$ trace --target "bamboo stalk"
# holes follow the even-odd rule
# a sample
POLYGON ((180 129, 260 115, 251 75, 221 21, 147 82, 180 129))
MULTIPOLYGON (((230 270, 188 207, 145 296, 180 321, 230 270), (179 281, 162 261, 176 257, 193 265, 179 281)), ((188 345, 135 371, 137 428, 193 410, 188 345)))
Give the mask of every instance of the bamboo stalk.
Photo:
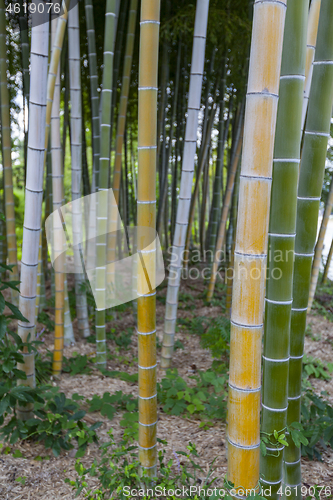
POLYGON ((235 242, 236 236, 237 221, 238 201, 239 190, 240 170, 240 161, 237 169, 232 201, 231 214, 232 238, 230 257, 229 263, 226 272, 226 282, 227 286, 226 301, 226 314, 229 318, 231 314, 232 288, 233 290, 234 261, 235 242))
POLYGON ((328 274, 330 268, 331 260, 332 262, 333 250, 333 238, 331 244, 330 248, 325 265, 325 266, 322 278, 322 284, 324 284, 327 282, 328 274))
MULTIPOLYGON (((149 240, 147 227, 151 231, 156 229, 156 186, 157 109, 158 61, 160 12, 160 0, 142 0, 141 6, 139 62, 138 141, 138 180, 137 207, 138 227, 137 250, 142 259, 146 252, 148 266, 150 271, 147 275, 155 277, 156 265, 156 243, 149 240), (149 245, 150 249, 144 250, 149 245)), ((157 425, 156 353, 156 291, 154 282, 148 294, 142 287, 147 283, 142 265, 138 265, 137 285, 138 289, 137 312, 139 395, 139 458, 143 470, 146 470, 149 477, 156 477, 157 447, 156 435, 157 425)))
POLYGON ((218 147, 216 165, 214 182, 213 187, 213 195, 210 215, 208 247, 209 253, 209 263, 213 263, 213 256, 215 249, 218 227, 218 220, 220 219, 221 189, 223 178, 224 148, 224 100, 226 81, 225 74, 226 70, 225 63, 225 58, 223 58, 223 77, 221 83, 221 90, 219 112, 219 126, 218 147))
POLYGON ((231 166, 227 182, 226 190, 223 204, 220 223, 216 243, 214 259, 208 287, 207 300, 211 301, 214 291, 218 267, 221 259, 220 258, 221 251, 225 240, 227 219, 232 198, 233 189, 242 146, 243 136, 243 127, 244 127, 242 114, 239 118, 239 125, 238 136, 236 139, 236 143, 235 152, 232 159, 231 166))
MULTIPOLYGON (((18 333, 24 342, 30 337, 30 341, 35 339, 35 310, 39 241, 39 236, 41 225, 43 190, 43 175, 45 148, 45 134, 44 130, 46 117, 48 46, 49 35, 48 16, 41 14, 43 23, 32 26, 31 47, 31 63, 29 117, 27 160, 27 168, 25 200, 21 268, 21 279, 19 303, 19 308, 24 317, 28 319, 28 323, 18 321, 18 333)), ((18 383, 31 387, 35 387, 34 354, 24 351, 24 364, 19 364, 18 368, 26 373, 27 379, 18 383)), ((18 418, 25 420, 32 416, 32 404, 18 409, 18 418)), ((38 1, 32 3, 38 8, 38 1)))
MULTIPOLYGON (((103 87, 101 99, 101 128, 99 179, 98 183, 99 189, 99 199, 97 207, 97 241, 96 253, 97 261, 95 289, 102 301, 102 305, 105 305, 106 287, 107 283, 106 279, 107 235, 107 228, 108 206, 111 202, 108 196, 111 145, 110 126, 111 114, 114 47, 115 14, 116 4, 115 0, 107 0, 105 19, 105 29, 103 62, 104 66, 103 75, 103 87)), ((105 307, 101 307, 97 303, 96 312, 96 364, 101 368, 106 368, 106 360, 105 307)), ((111 221, 110 233, 116 234, 113 222, 111 221)))
MULTIPOLYGON (((63 266, 54 267, 55 283, 55 324, 54 341, 53 364, 53 375, 61 374, 64 342, 64 318, 65 296, 65 255, 63 255, 63 251, 65 243, 62 238, 63 232, 62 222, 58 217, 54 217, 53 236, 53 249, 55 259, 62 259, 63 266)), ((64 177, 62 165, 62 152, 60 134, 60 50, 59 52, 58 65, 54 68, 56 72, 52 105, 50 128, 51 134, 50 138, 51 142, 52 176, 53 211, 59 210, 64 203, 64 177)), ((51 32, 52 50, 51 61, 55 48, 57 27, 60 20, 55 15, 51 21, 51 32)), ((51 65, 50 62, 49 77, 50 79, 51 65)))
POLYGON ((116 25, 117 32, 115 33, 116 37, 115 41, 114 60, 113 84, 112 97, 111 120, 111 127, 110 131, 111 141, 111 147, 113 143, 113 132, 114 114, 116 106, 117 100, 117 92, 118 80, 120 65, 122 50, 123 46, 123 42, 125 23, 127 15, 129 0, 123 0, 121 3, 121 10, 117 12, 119 13, 118 19, 116 25))
POLYGON ((228 470, 227 475, 228 481, 234 484, 234 488, 238 493, 241 486, 245 489, 257 489, 259 484, 260 426, 261 340, 263 325, 265 274, 267 251, 269 209, 274 139, 276 119, 286 2, 278 2, 255 0, 245 115, 243 148, 240 177, 238 217, 234 261, 234 278, 232 300, 230 350, 228 417, 228 470))
MULTIPOLYGON (((196 203, 199 193, 200 182, 200 178, 204 168, 207 158, 209 150, 209 147, 214 120, 217 106, 215 101, 211 109, 207 124, 205 128, 205 138, 202 144, 201 148, 201 152, 200 159, 196 174, 196 180, 194 189, 191 200, 190 210, 187 231, 185 247, 184 254, 184 267, 187 268, 188 266, 190 246, 192 231, 192 225, 194 220, 196 203)), ((216 98, 216 94, 217 86, 216 85, 215 94, 216 98)), ((199 212, 200 214, 200 207, 199 212)))
POLYGON ((326 233, 329 218, 332 212, 333 202, 333 176, 332 178, 330 188, 328 196, 326 203, 321 225, 315 248, 314 258, 312 266, 311 280, 309 294, 308 310, 307 313, 309 314, 311 310, 314 298, 318 280, 322 253, 324 245, 324 240, 326 233))
MULTIPOLYGON (((19 281, 19 276, 17 264, 17 247, 15 227, 15 214, 12 171, 11 148, 11 133, 10 106, 7 77, 6 33, 6 26, 5 7, 4 0, 0 0, 0 92, 1 110, 2 156, 4 176, 4 188, 5 206, 8 264, 14 266, 11 275, 11 279, 15 281, 19 281)), ((11 290, 12 302, 18 306, 18 292, 11 290)))
MULTIPOLYGON (((271 434, 275 431, 285 432, 287 418, 289 347, 293 270, 296 222, 297 187, 300 157, 303 93, 305 74, 307 18, 309 4, 308 0, 288 0, 284 35, 276 131, 275 137, 269 232, 269 253, 266 292, 263 365, 262 414, 262 433, 271 434)), ((272 499, 279 499, 278 491, 282 484, 283 460, 283 445, 279 445, 277 451, 268 446, 267 456, 261 456, 261 482, 272 489, 272 499)))
POLYGON ((99 102, 98 85, 97 62, 95 32, 92 0, 85 0, 85 14, 87 30, 89 66, 90 80, 91 103, 92 125, 93 160, 93 169, 92 192, 95 192, 98 186, 99 168, 100 142, 99 102))
POLYGON ((312 0, 311 3, 308 17, 307 40, 306 58, 305 73, 304 92, 304 96, 302 114, 302 133, 304 128, 305 124, 306 115, 308 106, 309 96, 311 86, 313 69, 313 63, 315 55, 316 42, 317 38, 319 17, 321 2, 321 0, 312 0))
POLYGON ((122 82, 118 116, 117 121, 116 146, 115 151, 115 161, 113 177, 113 190, 117 204, 119 200, 119 191, 121 171, 125 127, 129 92, 132 63, 134 44, 138 0, 131 0, 130 5, 126 41, 122 82))
MULTIPOLYGON (((80 38, 79 23, 79 8, 77 3, 69 10, 68 27, 69 71, 71 108, 71 147, 72 167, 71 171, 72 175, 72 201, 80 199, 82 192, 81 188, 82 170, 82 114, 81 105, 82 101, 81 82, 80 38)), ((73 231, 74 262, 76 307, 78 326, 78 330, 82 337, 88 337, 90 334, 88 318, 87 298, 85 293, 82 289, 85 279, 81 263, 80 249, 80 239, 83 229, 82 213, 79 206, 74 203, 72 215, 73 231)), ((67 310, 64 315, 68 315, 67 310)), ((81 252, 83 255, 83 248, 81 252)))
POLYGON ((193 42, 188 109, 188 114, 186 120, 186 125, 180 189, 175 229, 168 282, 163 340, 161 359, 161 368, 165 369, 170 366, 173 351, 180 281, 186 234, 188 224, 194 171, 194 159, 196 151, 198 116, 200 108, 204 63, 209 0, 197 0, 193 42))
MULTIPOLYGON (((313 65, 313 72, 306 125, 305 129, 298 188, 293 293, 293 298, 291 319, 288 401, 287 425, 300 420, 302 367, 302 361, 304 346, 304 339, 313 253, 316 239, 320 197, 322 188, 333 99, 333 3, 328 0, 322 0, 319 22, 315 57, 313 65)), ((284 458, 285 462, 285 470, 284 481, 287 486, 294 486, 291 498, 301 498, 301 472, 300 449, 296 447, 292 440, 288 437, 289 445, 285 450, 284 458)))

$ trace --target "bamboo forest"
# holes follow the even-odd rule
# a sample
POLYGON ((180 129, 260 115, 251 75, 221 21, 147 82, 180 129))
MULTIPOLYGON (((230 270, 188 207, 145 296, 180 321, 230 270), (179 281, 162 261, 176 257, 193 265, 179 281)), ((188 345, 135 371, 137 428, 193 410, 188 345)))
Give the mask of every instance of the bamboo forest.
POLYGON ((333 0, 0 0, 0 500, 66 500, 187 499, 191 500, 248 499, 333 500, 333 0))

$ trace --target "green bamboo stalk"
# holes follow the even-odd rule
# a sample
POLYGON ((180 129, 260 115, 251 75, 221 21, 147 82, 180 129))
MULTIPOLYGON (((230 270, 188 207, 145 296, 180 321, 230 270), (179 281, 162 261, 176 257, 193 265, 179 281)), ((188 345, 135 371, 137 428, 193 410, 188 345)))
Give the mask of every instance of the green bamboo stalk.
MULTIPOLYGON (((313 253, 316 239, 320 199, 323 182, 327 145, 329 136, 331 115, 333 99, 333 3, 329 0, 322 0, 315 57, 313 65, 313 73, 303 145, 298 189, 293 294, 290 335, 290 352, 287 425, 300 420, 302 367, 302 362, 304 347, 304 339, 313 253)), ((285 485, 293 487, 291 498, 301 498, 301 468, 300 451, 288 436, 289 445, 285 450, 284 456, 285 464, 285 485)))
MULTIPOLYGON (((142 0, 141 5, 140 31, 138 105, 138 198, 137 202, 138 224, 137 250, 143 260, 144 253, 149 276, 155 276, 156 268, 156 243, 147 238, 145 228, 151 228, 150 231, 155 230, 156 224, 156 154, 157 140, 156 136, 157 126, 158 60, 159 44, 160 0, 142 0), (150 250, 144 250, 149 246, 150 250)), ((156 297, 155 282, 151 285, 148 293, 144 287, 147 282, 143 267, 138 264, 137 281, 138 298, 137 303, 138 361, 139 383, 138 391, 139 399, 139 458, 142 469, 146 471, 149 477, 156 477, 157 449, 157 410, 156 363, 156 297)))
POLYGON ((213 188, 213 195, 210 214, 208 248, 209 263, 212 264, 218 229, 218 223, 221 207, 220 209, 221 199, 221 186, 223 181, 222 176, 223 171, 224 151, 225 142, 224 141, 224 98, 226 82, 225 73, 225 57, 223 61, 224 74, 221 83, 221 89, 219 111, 219 125, 218 148, 214 181, 213 188))
POLYGON ((314 298, 318 280, 322 253, 324 245, 324 240, 330 216, 332 212, 333 202, 333 178, 332 176, 328 197, 326 203, 321 225, 315 249, 314 259, 313 261, 312 268, 311 281, 309 295, 308 309, 307 313, 309 314, 311 310, 314 298))
POLYGON ((21 53, 23 76, 23 93, 24 97, 29 104, 30 88, 29 61, 29 44, 28 31, 27 16, 24 15, 23 0, 19 0, 20 6, 19 24, 20 28, 21 53))
POLYGON ((304 96, 302 114, 302 132, 303 132, 305 124, 306 115, 308 106, 309 95, 311 86, 313 69, 313 62, 315 54, 320 9, 321 4, 321 0, 311 0, 311 3, 308 16, 307 39, 306 59, 305 72, 304 92, 304 96))
MULTIPOLYGON (((71 114, 70 118, 71 122, 71 147, 72 167, 71 171, 72 175, 72 201, 77 200, 81 198, 82 161, 82 123, 81 102, 82 104, 81 81, 80 36, 79 25, 79 10, 78 3, 69 10, 68 25, 69 70, 71 109, 71 114)), ((79 246, 80 239, 83 229, 82 213, 79 206, 74 203, 72 211, 75 283, 76 308, 78 324, 78 330, 82 337, 87 337, 90 335, 86 292, 81 290, 85 280, 82 267, 79 246)), ((68 315, 67 310, 65 312, 65 319, 68 315)))
MULTIPOLYGON (((11 133, 10 106, 7 77, 6 33, 6 26, 5 7, 4 0, 0 0, 0 90, 1 112, 2 154, 4 177, 5 213, 6 218, 7 252, 8 264, 13 266, 13 271, 10 278, 15 281, 19 281, 19 276, 17 264, 17 247, 15 227, 15 213, 13 187, 11 149, 11 133)), ((18 306, 18 293, 12 289, 12 302, 18 306)))
MULTIPOLYGON (((172 106, 172 113, 169 132, 168 131, 169 139, 169 145, 167 149, 167 153, 165 159, 164 170, 166 173, 160 198, 158 207, 157 220, 157 231, 159 235, 161 231, 162 215, 163 217, 164 206, 166 202, 168 189, 168 174, 170 158, 172 149, 172 145, 174 134, 174 125, 176 118, 177 107, 179 90, 180 70, 181 58, 181 44, 178 49, 175 84, 174 87, 174 97, 172 106)), ((166 249, 168 246, 166 244, 166 249)))
POLYGON ((232 241, 231 245, 230 258, 226 272, 226 282, 227 286, 226 301, 226 314, 229 318, 231 314, 232 288, 233 288, 234 262, 235 242, 236 236, 237 222, 238 200, 239 191, 240 171, 240 161, 237 169, 235 182, 234 187, 232 204, 231 211, 231 219, 230 224, 232 228, 232 241))
POLYGON ((75 340, 72 321, 70 312, 68 292, 67 276, 65 273, 64 282, 64 337, 64 346, 74 345, 75 344, 75 340))
MULTIPOLYGON (((111 141, 110 131, 111 123, 112 86, 113 70, 115 15, 116 4, 115 0, 107 0, 106 8, 105 21, 104 53, 103 60, 104 67, 103 74, 103 85, 101 99, 101 106, 100 155, 99 178, 98 184, 99 188, 99 200, 97 208, 97 236, 96 240, 97 244, 96 251, 97 264, 96 273, 96 292, 101 299, 103 304, 105 303, 106 286, 107 226, 108 209, 107 190, 109 186, 110 159, 111 141)), ((97 307, 95 316, 96 320, 96 363, 99 368, 106 368, 106 360, 105 307, 97 307)))
POLYGON ((328 274, 330 268, 331 260, 332 262, 333 250, 333 238, 331 244, 329 251, 325 265, 325 266, 322 278, 322 284, 324 284, 327 282, 328 274))
POLYGON ((27 17, 24 13, 23 4, 23 0, 19 0, 20 6, 19 21, 20 31, 21 53, 22 68, 23 82, 23 93, 24 135, 24 157, 25 175, 26 173, 27 149, 27 133, 26 114, 26 104, 29 105, 30 87, 29 62, 29 41, 28 32, 27 17))
POLYGON ((93 155, 93 169, 92 192, 96 191, 98 187, 100 146, 100 131, 99 108, 98 80, 96 47, 93 8, 92 0, 85 0, 85 7, 86 21, 88 45, 89 68, 90 78, 91 107, 92 121, 92 133, 93 155))
POLYGON ((120 183, 121 170, 124 139, 129 90, 130 86, 130 81, 134 44, 138 0, 131 0, 129 12, 127 33, 124 60, 124 64, 119 109, 117 121, 116 143, 115 154, 115 162, 113 176, 113 190, 116 202, 118 203, 118 195, 120 183))
MULTIPOLYGON (((269 239, 268 275, 266 289, 263 366, 262 412, 262 431, 267 435, 276 431, 284 433, 286 428, 288 399, 288 377, 290 322, 291 314, 293 269, 296 223, 297 186, 300 158, 303 94, 305 71, 307 24, 309 0, 288 0, 284 35, 277 119, 274 152, 270 214, 269 239)), ((283 460, 283 445, 278 444, 276 448, 268 446, 267 455, 261 457, 261 480, 265 487, 272 487, 272 499, 279 499, 278 491, 282 484, 283 460)))
POLYGON ((117 100, 117 90, 119 73, 121 60, 121 56, 123 47, 123 39, 125 31, 125 24, 127 15, 129 0, 123 0, 121 3, 121 7, 119 16, 119 20, 117 22, 117 30, 115 44, 114 64, 113 65, 114 70, 113 77, 112 102, 111 115, 111 127, 110 131, 111 139, 111 146, 113 139, 113 132, 114 114, 116 106, 117 100))
MULTIPOLYGON (((43 174, 45 150, 45 135, 44 131, 46 118, 48 45, 49 35, 49 28, 48 17, 45 12, 44 23, 32 26, 31 49, 31 63, 29 117, 26 187, 21 266, 21 278, 19 308, 24 317, 28 319, 28 323, 18 321, 18 333, 25 343, 29 335, 31 341, 35 339, 35 309, 39 243, 39 234, 41 227, 43 188, 43 174)), ((24 351, 24 364, 19 364, 18 368, 25 372, 27 379, 18 383, 31 387, 35 386, 34 352, 30 353, 24 351)), ((18 409, 18 416, 22 421, 33 417, 31 404, 18 409)), ((38 7, 38 1, 31 5, 38 7)))
POLYGON ((179 200, 177 210, 176 224, 173 243, 167 293, 163 340, 161 359, 161 369, 170 367, 173 350, 177 314, 178 296, 186 234, 188 224, 194 171, 194 161, 196 150, 198 116, 200 108, 206 39, 209 0, 197 0, 192 55, 189 98, 188 96, 188 115, 186 119, 186 126, 179 200))
POLYGON ((255 0, 254 7, 251 48, 245 110, 243 147, 240 176, 239 203, 234 261, 234 275, 231 318, 228 411, 228 465, 227 478, 229 482, 234 484, 233 492, 238 496, 251 489, 259 491, 260 427, 261 345, 263 324, 264 303, 270 197, 274 142, 286 6, 286 2, 255 0))

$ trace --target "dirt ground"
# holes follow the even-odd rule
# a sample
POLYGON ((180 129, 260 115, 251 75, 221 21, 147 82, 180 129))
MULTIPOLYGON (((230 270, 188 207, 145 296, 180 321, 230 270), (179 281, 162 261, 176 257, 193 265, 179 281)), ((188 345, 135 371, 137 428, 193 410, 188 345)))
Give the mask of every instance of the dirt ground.
MULTIPOLYGON (((63 481, 65 477, 76 479, 74 451, 64 452, 56 458, 39 443, 22 442, 12 447, 11 454, 0 454, 0 500, 67 500, 74 499, 75 495, 70 486, 63 481), (12 454, 17 448, 24 457, 14 459, 12 454), (18 483, 15 478, 26 476, 25 485, 18 483), (35 461, 36 457, 50 455, 49 459, 35 461)), ((225 425, 218 423, 206 431, 199 427, 199 421, 194 418, 173 417, 159 410, 158 437, 167 440, 167 455, 172 458, 173 451, 184 450, 189 441, 195 442, 200 458, 200 464, 206 471, 216 456, 214 476, 219 478, 217 485, 221 486, 227 469, 226 452, 225 425)), ((94 370, 91 375, 79 375, 73 376, 63 373, 59 380, 54 381, 67 396, 77 393, 86 397, 120 390, 127 394, 137 395, 137 384, 109 378, 94 370)), ((201 348, 198 335, 189 334, 184 326, 176 336, 184 345, 184 350, 178 349, 174 356, 174 365, 185 380, 197 370, 206 370, 211 367, 212 359, 209 351, 201 348)), ((333 324, 322 317, 310 315, 309 320, 313 333, 319 340, 313 340, 307 335, 305 345, 306 353, 327 362, 332 362, 333 324)), ((303 485, 310 486, 315 484, 333 487, 333 449, 322 454, 323 462, 302 459, 303 485)), ((202 283, 188 281, 182 284, 181 292, 193 295, 195 308, 191 309, 179 309, 178 317, 217 317, 223 313, 218 300, 214 301, 215 306, 207 307, 201 298, 204 287, 202 283)), ((126 371, 130 373, 136 373, 137 340, 133 334, 132 343, 127 352, 121 352, 122 360, 113 359, 108 362, 108 369, 126 371)), ((108 440, 107 432, 112 426, 116 439, 122 433, 119 423, 122 415, 117 413, 112 421, 96 413, 88 413, 89 424, 93 421, 103 421, 102 425, 97 431, 101 443, 108 440)), ((135 326, 135 317, 132 307, 118 314, 111 324, 118 332, 135 326)), ((75 319, 73 323, 76 339, 75 346, 65 348, 64 355, 69 358, 75 352, 88 355, 93 353, 94 345, 79 339, 75 319)), ((163 298, 166 292, 166 287, 159 289, 157 304, 157 335, 162 342, 164 309, 163 298)), ((315 380, 313 384, 317 393, 325 389, 329 394, 328 398, 333 404, 333 381, 315 380)), ((99 456, 98 445, 90 445, 86 454, 82 461, 84 465, 90 464, 93 458, 99 456)), ((45 337, 44 349, 52 350, 53 334, 49 332, 45 337)), ((111 354, 115 349, 114 341, 107 341, 111 354)), ((184 306, 192 303, 190 299, 180 304, 184 306)), ((44 325, 38 325, 37 331, 41 331, 44 325)), ((164 372, 158 374, 159 380, 164 376, 164 372)), ((83 500, 85 496, 81 493, 78 499, 83 500)), ((220 291, 215 298, 220 296, 223 301, 220 291)), ((94 484, 93 478, 90 484, 94 484)))

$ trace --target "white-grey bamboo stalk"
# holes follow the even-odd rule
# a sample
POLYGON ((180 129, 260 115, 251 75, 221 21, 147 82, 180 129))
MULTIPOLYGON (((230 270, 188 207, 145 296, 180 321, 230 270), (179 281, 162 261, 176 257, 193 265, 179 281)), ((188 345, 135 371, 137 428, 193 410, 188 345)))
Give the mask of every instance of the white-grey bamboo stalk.
MULTIPOLYGON (((81 81, 80 39, 79 22, 79 7, 77 3, 70 9, 68 20, 69 73, 70 89, 71 111, 71 148, 72 166, 71 170, 72 176, 72 200, 78 200, 81 196, 82 190, 81 186, 82 172, 82 136, 81 81)), ((82 214, 79 205, 74 202, 72 217, 74 258, 76 307, 79 331, 84 338, 90 336, 88 317, 87 301, 86 294, 82 289, 82 285, 84 282, 84 275, 82 271, 81 258, 79 249, 79 245, 82 229, 82 214)))
POLYGON ((184 248, 189 216, 194 169, 194 162, 196 150, 197 140, 198 117, 200 106, 205 54, 206 36, 209 5, 209 0, 197 0, 193 42, 190 82, 184 149, 179 200, 177 211, 176 221, 168 283, 164 329, 161 363, 162 368, 169 368, 173 350, 178 300, 178 294, 180 283, 184 248))
MULTIPOLYGON (((44 23, 32 26, 30 87, 29 120, 25 201, 21 267, 21 279, 19 303, 20 311, 29 323, 18 321, 18 333, 24 342, 29 336, 32 341, 35 337, 35 311, 39 240, 41 225, 43 190, 43 177, 45 146, 45 134, 46 112, 48 48, 49 32, 48 17, 45 12, 44 23)), ((35 384, 34 353, 24 352, 24 364, 17 366, 26 373, 27 379, 19 382, 33 388, 35 384)), ((31 417, 31 406, 19 408, 18 417, 23 420, 31 417)), ((37 0, 31 3, 37 7, 39 3, 37 0)))

